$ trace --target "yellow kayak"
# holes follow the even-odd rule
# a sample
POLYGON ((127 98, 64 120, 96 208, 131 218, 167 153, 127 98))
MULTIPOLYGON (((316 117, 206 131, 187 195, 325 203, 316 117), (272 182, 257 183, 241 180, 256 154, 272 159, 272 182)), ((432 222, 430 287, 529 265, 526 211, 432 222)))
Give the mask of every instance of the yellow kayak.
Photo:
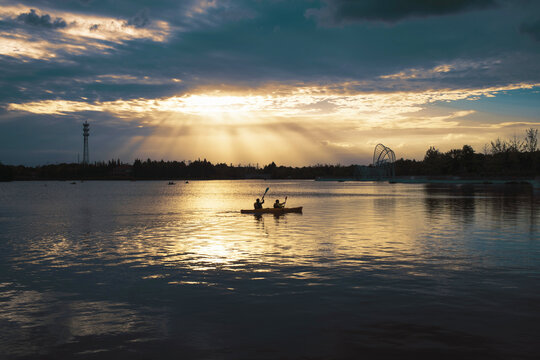
POLYGON ((269 213, 273 214, 294 213, 302 213, 302 207, 296 207, 292 208, 269 208, 255 209, 251 209, 247 210, 243 209, 241 211, 242 214, 260 214, 269 213))

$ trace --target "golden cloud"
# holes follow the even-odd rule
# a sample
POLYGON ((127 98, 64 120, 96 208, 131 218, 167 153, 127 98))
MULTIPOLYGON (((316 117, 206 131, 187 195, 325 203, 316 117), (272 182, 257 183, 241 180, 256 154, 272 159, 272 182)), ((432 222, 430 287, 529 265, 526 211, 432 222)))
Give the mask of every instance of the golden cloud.
POLYGON ((146 39, 158 42, 165 42, 170 33, 170 25, 163 21, 153 21, 143 28, 129 25, 127 20, 115 18, 57 11, 45 9, 35 9, 20 5, 18 6, 6 6, 0 7, 0 20, 14 20, 21 14, 28 13, 33 10, 37 16, 49 15, 54 18, 61 19, 65 22, 66 26, 54 28, 54 36, 45 38, 22 29, 10 31, 4 31, 0 33, 0 55, 8 56, 23 59, 37 59, 48 60, 60 57, 63 52, 78 55, 91 51, 106 51, 112 48, 111 43, 116 44, 131 40, 146 39))
MULTIPOLYGON (((9 111, 23 111, 39 114, 49 114, 64 115, 70 113, 89 111, 110 113, 120 118, 131 119, 136 118, 155 119, 162 123, 164 118, 177 122, 189 118, 197 117, 201 121, 213 121, 219 118, 226 118, 229 123, 249 122, 254 123, 286 118, 294 118, 298 121, 329 121, 361 125, 365 127, 422 128, 447 128, 459 126, 458 120, 474 113, 470 110, 457 111, 446 115, 429 117, 416 115, 428 105, 438 102, 448 102, 460 100, 474 100, 484 96, 492 96, 504 91, 534 88, 540 84, 519 83, 505 86, 474 89, 427 90, 422 92, 360 93, 351 91, 349 85, 312 86, 288 87, 284 85, 269 86, 258 89, 241 89, 217 90, 203 89, 179 96, 151 99, 140 98, 138 99, 94 102, 59 100, 47 100, 17 104, 13 102, 7 106, 9 111)), ((106 78, 116 78, 113 74, 106 78)))

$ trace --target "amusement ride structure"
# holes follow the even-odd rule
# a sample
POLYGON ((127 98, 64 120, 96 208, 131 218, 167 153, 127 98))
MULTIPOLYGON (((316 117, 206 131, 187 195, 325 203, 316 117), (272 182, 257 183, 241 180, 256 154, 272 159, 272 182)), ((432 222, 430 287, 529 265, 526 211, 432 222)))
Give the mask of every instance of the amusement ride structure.
POLYGON ((395 155, 394 151, 384 145, 380 143, 374 149, 373 159, 372 166, 379 170, 377 172, 380 177, 387 178, 391 178, 395 177, 395 155))

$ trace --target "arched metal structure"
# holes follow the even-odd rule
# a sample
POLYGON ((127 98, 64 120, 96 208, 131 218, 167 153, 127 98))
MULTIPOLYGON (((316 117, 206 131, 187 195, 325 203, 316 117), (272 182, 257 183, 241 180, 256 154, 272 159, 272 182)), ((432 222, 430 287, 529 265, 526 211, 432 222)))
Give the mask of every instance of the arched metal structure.
POLYGON ((395 177, 395 153, 389 148, 380 143, 374 148, 373 161, 372 165, 380 170, 380 174, 385 177, 395 177))

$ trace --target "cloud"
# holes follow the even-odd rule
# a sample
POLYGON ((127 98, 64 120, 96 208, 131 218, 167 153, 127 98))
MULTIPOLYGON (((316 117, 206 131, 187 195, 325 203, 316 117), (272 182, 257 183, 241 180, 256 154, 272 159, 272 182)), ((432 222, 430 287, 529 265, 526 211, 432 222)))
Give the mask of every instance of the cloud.
POLYGON ((7 107, 7 111, 23 111, 36 114, 67 115, 71 113, 92 112, 108 113, 120 118, 131 120, 142 119, 162 123, 165 116, 175 123, 182 120, 197 118, 200 123, 211 123, 217 121, 225 121, 232 124, 261 123, 288 118, 307 123, 322 122, 329 126, 333 122, 365 127, 410 128, 440 128, 457 127, 461 124, 456 120, 473 114, 471 110, 455 111, 448 115, 428 118, 414 115, 432 103, 465 100, 475 101, 482 97, 493 96, 501 92, 538 87, 540 84, 521 83, 503 86, 478 89, 456 89, 428 90, 420 92, 400 92, 364 93, 352 91, 349 84, 337 84, 329 86, 293 86, 266 87, 259 89, 247 89, 227 92, 222 90, 191 92, 184 95, 150 99, 143 98, 127 100, 101 101, 94 102, 61 100, 46 100, 23 103, 10 103, 7 107))
POLYGON ((450 63, 446 63, 438 65, 432 68, 413 68, 400 71, 401 72, 380 76, 380 79, 389 80, 417 80, 434 79, 469 76, 471 71, 477 72, 489 70, 501 64, 501 59, 486 59, 481 61, 460 60, 456 60, 450 63))
POLYGON ((417 17, 437 16, 460 13, 473 10, 484 9, 497 6, 497 0, 440 0, 436 1, 426 0, 366 0, 362 1, 348 0, 324 0, 325 6, 319 9, 308 9, 304 15, 316 19, 319 24, 326 26, 339 26, 350 23, 365 21, 379 21, 391 23, 397 22, 408 18, 417 17))
POLYGON ((147 26, 150 22, 148 9, 144 9, 140 10, 136 15, 129 19, 127 24, 133 26, 137 28, 142 28, 147 26))
POLYGON ((255 12, 237 1, 229 0, 191 0, 185 2, 178 11, 181 15, 178 21, 181 28, 185 31, 189 31, 213 28, 221 25, 225 23, 234 22, 246 19, 254 19, 257 15, 255 12))
POLYGON ((476 111, 472 110, 462 110, 445 115, 441 116, 417 117, 412 117, 408 119, 404 119, 403 121, 395 122, 393 126, 397 129, 446 129, 457 128, 460 126, 460 122, 453 119, 463 118, 469 115, 476 113, 476 111))
POLYGON ((538 20, 534 22, 529 22, 521 24, 520 28, 520 32, 521 32, 530 36, 536 41, 540 41, 540 20, 538 20))
POLYGON ((132 84, 155 85, 161 85, 173 82, 174 83, 179 83, 183 80, 176 78, 153 77, 147 76, 122 75, 108 74, 103 74, 94 77, 88 78, 82 78, 77 81, 82 82, 95 83, 118 84, 132 84))
POLYGON ((60 38, 52 36, 47 39, 43 39, 24 32, 16 34, 5 32, 0 32, 0 54, 22 60, 23 63, 30 59, 49 60, 61 58, 63 54, 80 55, 91 50, 98 51, 105 53, 111 49, 109 45, 91 41, 80 42, 70 41, 64 41, 60 38))
POLYGON ((452 65, 448 64, 443 64, 430 69, 409 69, 401 71, 397 73, 386 75, 379 76, 382 79, 396 80, 425 79, 429 79, 439 77, 444 74, 448 73, 454 70, 456 68, 452 65))
POLYGON ((169 23, 162 21, 151 21, 141 12, 136 15, 133 21, 117 18, 62 11, 47 11, 27 8, 23 6, 5 6, 0 8, 0 21, 9 21, 14 19, 19 22, 31 26, 6 28, 0 32, 0 55, 10 56, 25 61, 29 59, 50 60, 54 59, 58 61, 68 56, 79 55, 94 52, 105 54, 109 53, 113 48, 112 44, 121 44, 128 41, 139 40, 150 40, 156 42, 165 42, 171 32, 169 23), (35 30, 34 27, 43 27, 53 29, 57 31, 44 33, 35 30))
POLYGON ((38 15, 35 9, 30 9, 30 12, 24 13, 18 15, 17 20, 33 26, 38 26, 55 29, 58 28, 65 28, 67 25, 66 21, 61 18, 57 18, 53 20, 49 14, 38 15))

